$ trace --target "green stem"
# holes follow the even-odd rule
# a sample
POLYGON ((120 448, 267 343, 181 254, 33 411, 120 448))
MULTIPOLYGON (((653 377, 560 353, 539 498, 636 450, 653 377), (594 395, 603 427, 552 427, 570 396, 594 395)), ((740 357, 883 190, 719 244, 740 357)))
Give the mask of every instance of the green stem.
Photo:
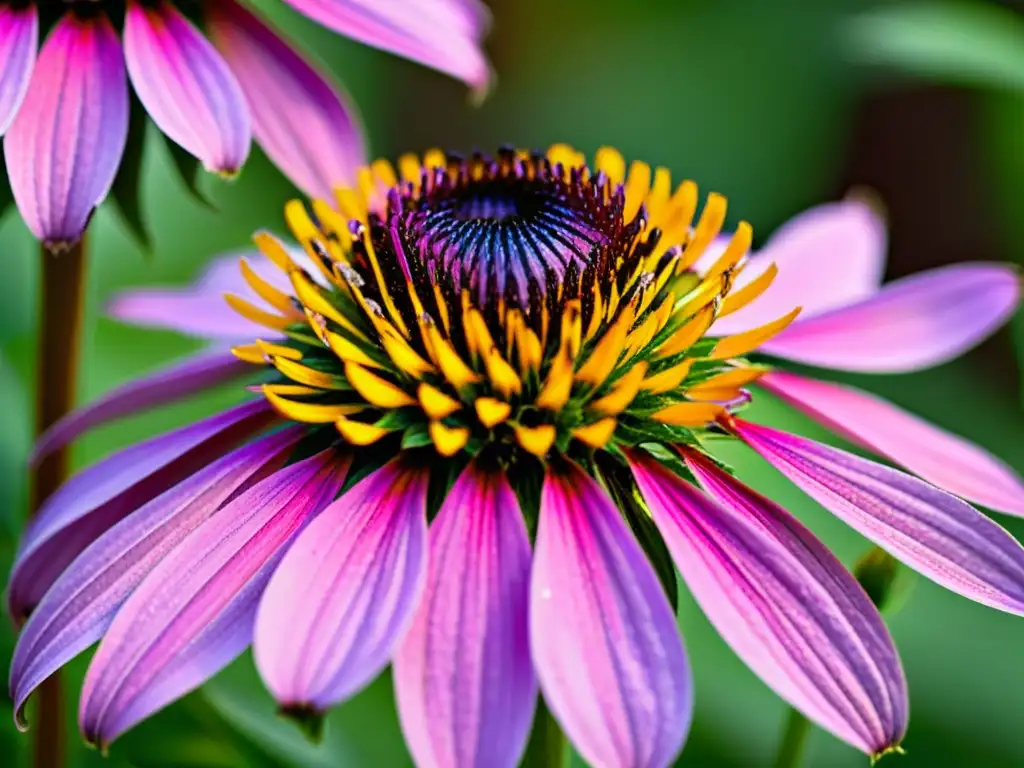
MULTIPOLYGON (((78 354, 84 304, 85 268, 86 256, 84 238, 62 253, 52 253, 44 246, 40 246, 41 268, 40 323, 38 338, 36 432, 39 436, 72 409, 77 388, 78 354)), ((34 730, 32 765, 36 768, 60 768, 64 765, 65 737, 63 697, 59 674, 55 674, 42 684, 37 693, 36 716, 37 726, 34 730)), ((30 511, 35 514, 48 497, 59 488, 68 475, 68 451, 62 448, 43 459, 32 471, 30 483, 30 511)))
POLYGON ((781 742, 773 764, 775 768, 799 768, 802 764, 809 736, 811 732, 811 724, 807 718, 796 709, 789 708, 781 742))
POLYGON ((521 764, 525 768, 565 768, 569 763, 569 752, 564 734, 551 714, 542 698, 538 698, 538 705, 525 755, 521 764))

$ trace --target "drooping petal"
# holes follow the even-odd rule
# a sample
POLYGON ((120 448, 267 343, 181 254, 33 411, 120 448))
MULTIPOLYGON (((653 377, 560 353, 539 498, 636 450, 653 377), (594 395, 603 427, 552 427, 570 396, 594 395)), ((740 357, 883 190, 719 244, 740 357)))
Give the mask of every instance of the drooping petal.
POLYGON ((736 419, 734 424, 738 435, 802 490, 877 545, 942 586, 978 602, 1012 613, 1024 614, 1024 549, 1000 526, 957 497, 902 472, 802 437, 736 419))
POLYGON ((692 716, 692 686, 689 666, 673 613, 655 573, 616 508, 595 481, 574 464, 549 470, 543 486, 531 584, 530 613, 531 652, 546 702, 579 753, 592 765, 604 768, 623 766, 663 766, 669 764, 682 747, 692 716))
POLYGON ((759 351, 801 363, 840 370, 883 373, 912 371, 937 365, 951 360, 985 339, 1013 314, 1021 298, 1021 276, 1018 269, 1010 265, 976 263, 947 266, 901 279, 885 286, 875 296, 854 304, 797 322, 762 346, 759 351))
POLYGON ((255 137, 274 164, 308 195, 332 200, 335 187, 354 184, 356 168, 366 163, 363 133, 356 109, 346 94, 306 60, 260 18, 234 0, 223 0, 204 5, 208 34, 236 76, 250 107, 255 137))
POLYGON ((853 442, 888 458, 933 484, 965 499, 1005 513, 1024 516, 1024 480, 1007 464, 984 449, 928 422, 878 397, 852 387, 820 381, 784 372, 772 372, 759 379, 759 384, 832 430, 853 442))
POLYGON ((80 726, 88 741, 104 746, 134 724, 204 682, 242 652, 250 643, 256 604, 284 549, 302 527, 335 496, 343 483, 350 460, 329 449, 275 473, 255 485, 197 527, 149 573, 117 613, 98 648, 85 679, 80 706, 80 726))
POLYGON ((26 94, 35 64, 38 45, 38 13, 35 5, 31 3, 16 6, 5 3, 0 8, 0 62, 4 62, 0 70, 0 135, 6 133, 26 94))
MULTIPOLYGON (((195 285, 178 289, 140 289, 127 291, 116 295, 107 308, 108 315, 127 323, 149 328, 166 329, 203 338, 249 343, 256 336, 266 335, 266 329, 241 316, 225 302, 224 293, 233 293, 258 301, 260 300, 245 281, 238 262, 242 257, 260 278, 282 291, 292 291, 287 276, 258 251, 244 250, 215 257, 195 285)), ((307 256, 296 249, 289 249, 290 258, 313 275, 317 274, 307 256)))
POLYGON ((478 91, 486 89, 490 75, 489 66, 479 44, 489 25, 489 16, 484 6, 475 0, 422 0, 382 3, 377 0, 284 0, 296 9, 329 29, 368 45, 408 58, 460 79, 478 91))
POLYGON ((764 247, 751 257, 747 266, 738 276, 733 290, 737 290, 758 277, 774 263, 779 271, 770 287, 747 307, 716 321, 711 331, 713 335, 728 335, 751 329, 769 322, 799 306, 803 307, 798 323, 823 312, 869 298, 879 290, 884 270, 887 240, 884 222, 869 204, 858 200, 847 200, 814 207, 793 218, 775 232, 764 247))
POLYGON ((322 711, 358 691, 382 670, 412 617, 422 590, 426 569, 426 494, 429 474, 425 469, 409 467, 399 457, 365 478, 319 515, 290 549, 267 588, 256 618, 254 654, 258 669, 276 699, 286 707, 322 711))
POLYGON ((150 500, 273 421, 275 414, 263 398, 244 404, 209 418, 118 451, 72 477, 50 497, 26 527, 8 585, 8 603, 11 614, 18 620, 27 616, 63 569, 87 546, 111 526, 150 500))
POLYGON ((457 479, 429 531, 429 567, 425 590, 412 624, 393 659, 397 705, 408 746, 420 768, 451 766, 487 768, 515 767, 523 753, 536 701, 537 687, 530 656, 527 628, 530 560, 529 538, 515 495, 503 473, 484 470, 473 463, 457 479))
POLYGON ((227 304, 222 293, 206 291, 201 288, 167 289, 154 289, 146 288, 126 291, 116 295, 107 308, 108 314, 117 319, 136 326, 155 329, 164 329, 201 338, 237 342, 251 342, 253 338, 267 335, 267 330, 245 318, 227 304))
POLYGON ((35 444, 29 461, 33 465, 52 452, 70 443, 88 430, 149 408, 174 402, 218 385, 252 373, 252 366, 237 359, 229 351, 202 352, 171 364, 116 388, 88 404, 70 413, 47 430, 35 444))
POLYGON ((5 138, 5 159, 15 203, 34 236, 56 248, 78 241, 95 207, 107 196, 116 174, 127 141, 129 108, 125 68, 119 39, 109 20, 101 13, 82 16, 71 10, 58 21, 46 40, 33 71, 29 89, 5 138))
POLYGON ((101 637, 119 607, 148 573, 193 530, 217 511, 219 507, 241 488, 280 466, 303 432, 297 427, 279 431, 234 451, 154 499, 107 531, 81 553, 46 593, 20 633, 11 668, 10 690, 19 718, 26 699, 43 680, 101 637))
POLYGON ((211 43, 175 7, 165 0, 154 3, 129 0, 125 16, 124 39, 125 57, 134 90, 153 121, 168 137, 200 160, 208 171, 231 175, 238 171, 248 156, 251 142, 251 119, 244 95, 235 76, 211 43))
POLYGON ((684 579, 710 621, 741 658, 784 699, 843 740, 874 756, 899 743, 909 719, 906 685, 897 652, 880 615, 863 589, 819 540, 787 512, 696 454, 687 455, 687 465, 716 501, 645 454, 633 454, 630 459, 640 489, 684 579))

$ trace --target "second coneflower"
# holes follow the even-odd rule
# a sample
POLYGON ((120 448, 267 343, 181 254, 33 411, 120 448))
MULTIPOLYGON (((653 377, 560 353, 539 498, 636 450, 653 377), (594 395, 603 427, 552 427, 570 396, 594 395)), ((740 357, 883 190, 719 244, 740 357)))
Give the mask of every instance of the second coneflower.
MULTIPOLYGON (((128 80, 143 109, 169 140, 212 172, 232 176, 243 166, 255 137, 273 163, 308 195, 328 195, 335 180, 351 180, 365 159, 360 122, 344 91, 241 0, 87 0, 46 3, 35 0, 0 0, 0 125, 8 176, 16 205, 35 237, 57 250, 78 241, 96 207, 112 191, 137 195, 138 168, 130 168, 123 185, 114 185, 121 163, 138 164, 145 136, 144 114, 133 114, 128 80), (45 39, 37 55, 42 29, 45 39)), ((480 45, 490 20, 485 8, 475 0, 285 0, 289 5, 331 30, 457 76, 479 92, 487 88, 490 72, 480 45)))
MULTIPOLYGON (((725 217, 725 199, 711 194, 694 226, 698 192, 689 181, 672 190, 668 174, 603 149, 593 167, 567 146, 542 155, 503 150, 495 156, 402 158, 397 172, 385 161, 362 171, 359 188, 340 191, 337 203, 290 204, 286 215, 302 254, 261 233, 256 240, 278 276, 243 261, 242 274, 260 305, 234 294, 227 301, 261 336, 233 350, 261 379, 252 401, 121 452, 76 476, 49 502, 25 534, 10 585, 11 611, 27 620, 13 661, 11 691, 19 711, 40 681, 99 639, 80 703, 85 738, 103 744, 216 673, 252 643, 259 672, 285 711, 311 717, 352 696, 392 662, 401 724, 416 764, 512 766, 523 752, 539 692, 579 752, 594 766, 665 766, 679 753, 689 727, 693 694, 688 662, 674 617, 675 565, 722 637, 778 694, 843 740, 874 756, 897 748, 907 725, 906 687, 897 653, 875 606, 834 556, 786 511, 741 483, 714 458, 714 438, 743 440, 869 539, 942 585, 1003 611, 1024 612, 1024 550, 1002 529, 961 499, 898 470, 744 419, 749 385, 764 377, 784 395, 816 404, 838 422, 833 402, 748 357, 793 332, 794 305, 754 326, 720 331, 769 291, 778 270, 746 260, 752 231, 743 223, 725 246, 715 241, 725 217)), ((45 444, 49 449, 91 424, 239 374, 238 367, 211 358, 140 385, 57 428, 45 444)), ((966 345, 1016 305, 1018 277, 1003 267, 979 267, 973 286, 989 310, 957 344, 966 345)), ((178 317, 183 328, 202 326, 196 306, 178 317)), ((205 327, 239 328, 220 316, 205 327)))

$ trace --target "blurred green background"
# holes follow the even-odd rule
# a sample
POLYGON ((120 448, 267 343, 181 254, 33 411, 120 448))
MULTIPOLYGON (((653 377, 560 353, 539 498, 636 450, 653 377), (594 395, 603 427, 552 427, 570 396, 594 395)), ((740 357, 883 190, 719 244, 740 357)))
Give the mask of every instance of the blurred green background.
MULTIPOLYGON (((760 239, 805 207, 842 196, 852 185, 873 187, 887 204, 891 225, 889 278, 945 263, 976 259, 1024 260, 1024 21, 1012 7, 975 3, 871 3, 848 0, 783 3, 766 0, 493 0, 495 27, 487 45, 500 79, 496 90, 481 108, 470 107, 465 89, 444 77, 330 34, 272 0, 255 3, 307 46, 344 82, 362 109, 373 154, 386 156, 436 145, 453 149, 492 148, 504 142, 533 147, 566 140, 589 152, 606 143, 728 195, 733 216, 751 220, 760 239)), ((244 247, 255 228, 282 229, 281 205, 295 191, 257 150, 238 181, 200 180, 216 211, 197 203, 172 170, 170 155, 152 131, 144 160, 143 210, 155 247, 144 254, 109 205, 100 210, 92 227, 89 306, 79 397, 83 402, 198 345, 173 334, 133 330, 101 317, 104 304, 116 290, 146 284, 186 283, 216 252, 244 247)), ((894 766, 1018 766, 1024 763, 1024 621, 968 602, 922 580, 914 580, 910 600, 890 621, 909 679, 913 714, 904 757, 886 758, 894 766)), ((116 742, 107 761, 71 739, 71 766, 407 766, 387 677, 330 716, 325 743, 310 746, 290 723, 278 720, 246 656, 210 684, 116 742)), ((38 266, 35 245, 12 209, 0 225, 4 278, 0 283, 0 505, 0 564, 6 570, 26 508, 24 460, 31 440, 35 324, 38 266)), ((984 445, 1024 471, 1024 421, 1011 332, 1005 331, 958 362, 922 374, 848 378, 984 445)), ((769 766, 784 718, 784 705, 730 653, 683 590, 680 618, 697 678, 697 713, 682 765, 769 766)), ((850 564, 867 544, 740 448, 728 456, 752 483, 789 507, 850 564)), ((200 415, 239 396, 227 390, 125 421, 87 436, 74 449, 76 466, 88 464, 115 448, 200 415)), ((866 758, 823 732, 814 732, 807 766, 864 766, 866 758)), ((822 439, 826 433, 764 395, 755 406, 757 418, 822 439)), ((6 701, 0 713, 0 749, 5 765, 26 763, 29 738, 15 731, 6 701)), ((80 659, 68 672, 70 729, 84 663, 80 659)), ((5 621, 0 629, 0 658, 9 659, 14 635, 5 621)), ((1024 520, 1001 520, 1018 536, 1024 536, 1024 520)))

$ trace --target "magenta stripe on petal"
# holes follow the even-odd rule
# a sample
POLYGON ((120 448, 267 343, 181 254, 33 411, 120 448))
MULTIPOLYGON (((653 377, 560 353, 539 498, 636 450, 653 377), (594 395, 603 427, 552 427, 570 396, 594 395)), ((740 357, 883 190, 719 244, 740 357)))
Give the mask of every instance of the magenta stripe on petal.
POLYGON ((273 163, 309 196, 332 200, 336 186, 354 184, 356 169, 366 163, 362 129, 356 110, 347 95, 301 56, 283 39, 252 12, 233 0, 224 0, 204 6, 208 34, 235 74, 248 101, 252 115, 254 136, 273 163))
POLYGON ((456 481, 429 531, 429 566, 425 590, 412 624, 393 660, 397 704, 407 743, 419 768, 444 768, 450 766, 497 768, 517 766, 524 750, 536 702, 537 686, 530 656, 527 627, 530 563, 530 544, 518 502, 504 474, 471 464, 456 481))
POLYGON ((549 469, 543 486, 531 584, 530 611, 531 651, 545 700, 578 752, 595 768, 666 766, 681 749, 691 722, 693 693, 689 666, 672 610, 654 571, 614 505, 593 479, 573 463, 560 469, 549 469))
POLYGON ((905 278, 887 285, 872 298, 804 320, 799 320, 778 336, 765 343, 759 351, 805 364, 842 370, 880 373, 912 371, 937 365, 953 359, 988 337, 1013 314, 1021 298, 1021 275, 1017 267, 1009 265, 977 263, 947 266, 905 278))
POLYGON ((901 465, 931 483, 958 496, 1001 512, 1024 517, 1024 480, 1007 464, 980 447, 938 427, 880 398, 852 387, 819 381, 788 373, 772 372, 759 379, 759 384, 840 435, 901 465))
POLYGON ((870 205, 858 200, 848 200, 814 207, 793 218, 774 233, 763 248, 751 257, 736 279, 734 291, 760 275, 773 263, 778 266, 778 274, 766 292, 745 308, 719 319, 713 326, 712 333, 718 335, 738 333, 772 321, 799 306, 803 308, 797 323, 812 316, 871 297, 879 290, 885 265, 886 249, 886 232, 884 223, 870 205))
POLYGON ((48 499, 25 529, 8 586, 8 605, 12 615, 18 620, 27 616, 64 568, 95 539, 118 521, 274 420, 274 413, 262 397, 193 424, 118 451, 72 477, 48 499))
POLYGON ((480 44, 489 22, 487 11, 477 0, 418 0, 414 2, 381 2, 377 0, 284 0, 289 4, 318 23, 341 34, 367 44, 413 60, 460 79, 478 91, 486 89, 491 74, 480 44))
POLYGON ((30 230, 39 239, 56 248, 77 241, 96 206, 105 198, 115 177, 124 150, 128 131, 128 94, 124 62, 118 37, 106 16, 100 13, 84 17, 72 11, 63 16, 48 36, 33 72, 29 89, 6 136, 4 145, 7 169, 15 201, 30 230))
POLYGON ((155 123, 169 138, 197 157, 208 171, 229 174, 237 173, 249 154, 251 139, 250 113, 239 83, 221 56, 200 31, 166 0, 159 0, 154 4, 130 0, 125 16, 124 39, 125 57, 133 86, 140 100, 155 123))
POLYGON ((802 437, 736 419, 734 424, 738 435, 801 489, 864 536, 937 583, 968 598, 1011 613, 1024 614, 1024 549, 1000 526, 959 498, 902 472, 802 437))
POLYGON ((61 575, 39 603, 20 634, 11 667, 10 692, 19 716, 27 697, 47 677, 102 636, 118 608, 142 580, 184 537, 209 517, 237 491, 279 467, 304 433, 299 426, 274 433, 236 450, 163 493, 108 530, 80 554, 61 575))
POLYGON ((0 5, 0 75, 0 136, 7 132, 27 92, 36 59, 39 33, 38 14, 34 4, 27 3, 19 7, 6 4, 0 5))
POLYGON ((33 465, 52 452, 72 442, 85 432, 93 428, 150 408, 171 403, 243 376, 253 374, 252 366, 241 361, 228 351, 206 351, 174 362, 147 375, 132 380, 69 414, 48 429, 35 444, 29 461, 33 465))
POLYGON ((778 505, 752 491, 702 457, 687 455, 687 465, 716 501, 645 454, 630 456, 640 490, 683 578, 710 620, 742 660, 784 699, 843 740, 872 755, 898 744, 906 729, 908 714, 906 685, 898 655, 880 614, 857 582, 815 536, 778 505))
POLYGON ((279 555, 305 523, 336 495, 343 483, 350 460, 330 449, 279 471, 256 484, 199 525, 149 573, 117 613, 94 656, 83 687, 80 709, 81 730, 90 743, 107 744, 135 723, 206 681, 245 649, 251 640, 254 609, 279 555))
POLYGON ((414 612, 424 583, 427 556, 426 499, 429 471, 408 466, 399 457, 365 478, 320 514, 289 550, 267 588, 259 608, 255 629, 254 652, 257 668, 281 705, 322 711, 360 690, 385 667, 414 612))

